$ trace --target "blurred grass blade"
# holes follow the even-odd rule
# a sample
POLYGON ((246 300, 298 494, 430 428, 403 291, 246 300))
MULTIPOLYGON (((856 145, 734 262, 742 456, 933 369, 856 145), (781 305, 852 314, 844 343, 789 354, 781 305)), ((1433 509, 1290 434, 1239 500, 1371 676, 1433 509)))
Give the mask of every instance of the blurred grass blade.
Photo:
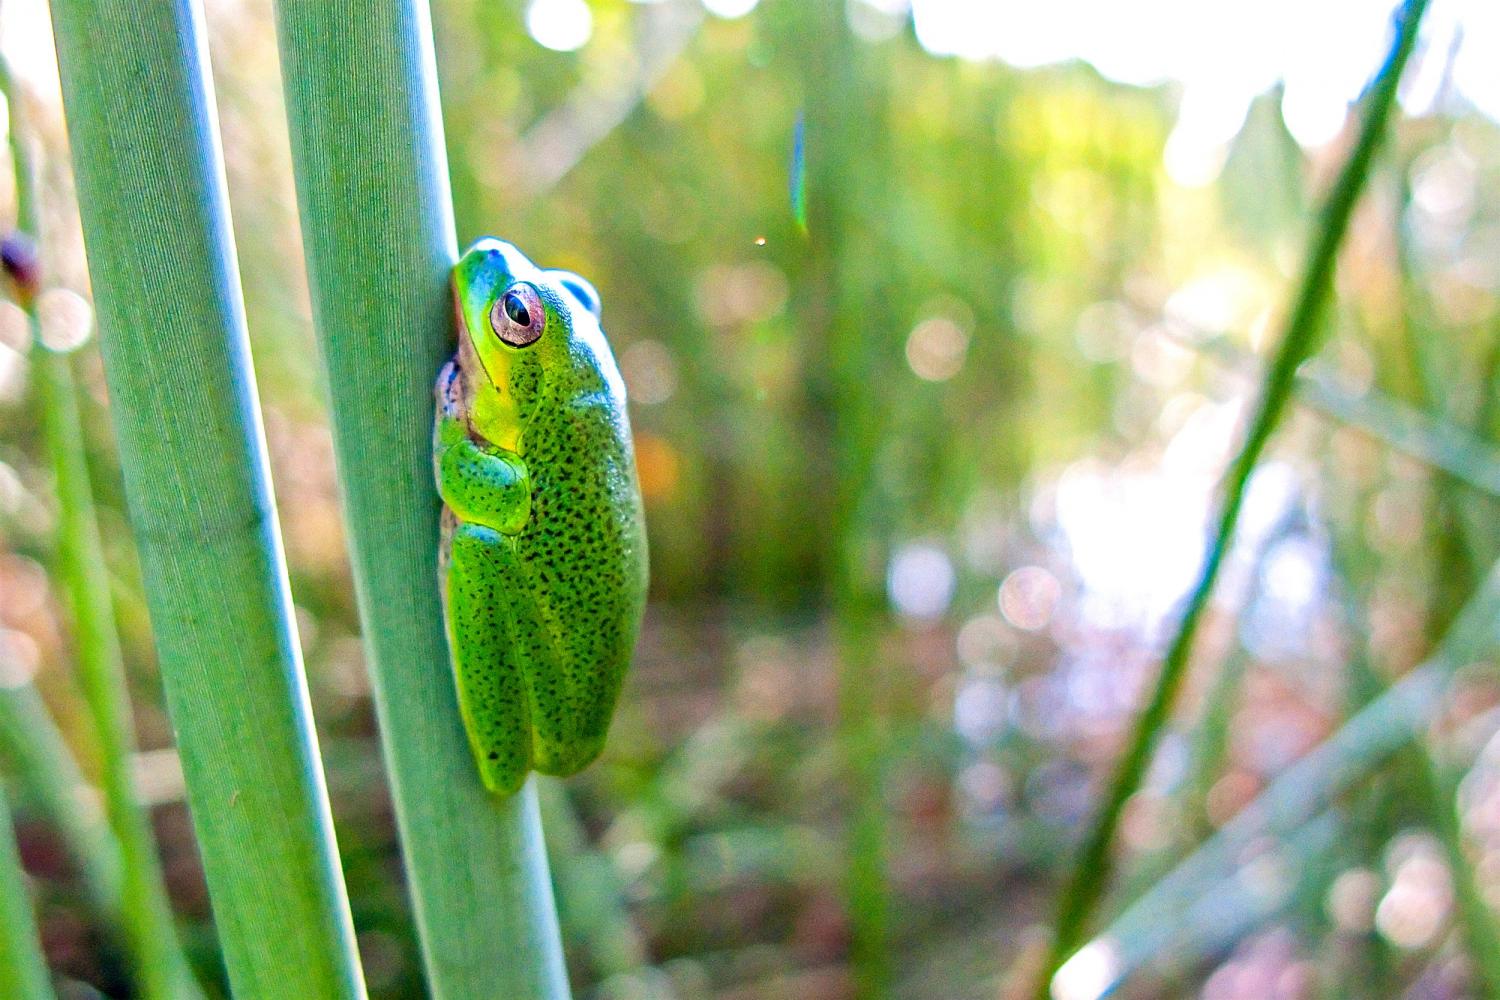
MULTIPOLYGON (((35 302, 36 282, 22 275, 18 282, 32 340, 31 353, 40 417, 57 493, 58 526, 55 571, 64 592, 72 626, 78 678, 90 712, 100 758, 107 816, 118 845, 123 876, 119 915, 143 996, 160 1000, 201 995, 179 945, 148 813, 135 798, 130 762, 135 743, 133 722, 88 469, 71 355, 50 350, 44 342, 35 302)), ((8 138, 15 184, 16 238, 38 245, 40 232, 30 156, 18 109, 20 104, 6 60, 0 58, 0 91, 5 95, 9 118, 8 138)))
POLYGON ((62 85, 112 411, 169 711, 176 730, 190 804, 232 988, 240 997, 309 999, 362 997, 364 992, 311 719, 270 484, 232 244, 199 8, 192 1, 144 5, 123 0, 52 0, 62 85))
POLYGON ((569 993, 533 782, 512 798, 491 795, 482 787, 463 731, 449 665, 437 583, 438 500, 431 474, 432 389, 439 369, 452 348, 452 311, 449 272, 457 254, 427 0, 368 0, 354 23, 343 6, 307 0, 281 0, 277 6, 278 34, 302 229, 316 326, 330 386, 333 429, 365 644, 429 987, 442 1000, 561 998, 569 993))
POLYGON ((74 756, 28 676, 0 642, 0 756, 8 762, 22 794, 62 837, 63 845, 76 864, 93 906, 112 924, 119 926, 121 919, 123 877, 119 849, 102 811, 97 806, 97 792, 85 779, 74 756))
MULTIPOLYGON (((1469 855, 1459 809, 1459 783, 1435 753, 1429 740, 1412 749, 1419 794, 1426 808, 1429 823, 1443 847, 1450 870, 1458 920, 1476 983, 1486 996, 1500 996, 1500 924, 1485 897, 1480 875, 1469 855)), ((1459 603, 1456 596, 1473 588, 1477 561, 1473 555, 1485 543, 1468 537, 1468 524, 1459 514, 1465 499, 1452 476, 1436 475, 1428 516, 1439 535, 1434 550, 1433 580, 1438 581, 1427 608, 1426 627, 1429 635, 1440 635, 1448 626, 1449 609, 1459 603)), ((1397 225, 1397 239, 1405 309, 1403 327, 1406 331, 1416 398, 1425 409, 1443 409, 1443 398, 1433 392, 1427 377, 1436 369, 1438 359, 1433 356, 1436 338, 1418 335, 1413 307, 1407 226, 1397 225)), ((1482 370, 1476 424, 1483 435, 1487 410, 1493 403, 1493 369, 1482 370)), ((1487 362, 1496 360, 1494 350, 1485 353, 1487 362)), ((1410 204, 1410 190, 1406 190, 1402 203, 1410 204)))
MULTIPOLYGON (((561 105, 546 114, 521 137, 514 159, 513 178, 520 196, 539 198, 565 178, 591 150, 612 133, 667 74, 697 35, 706 17, 702 5, 694 0, 672 0, 647 6, 641 10, 633 72, 621 79, 608 81, 608 89, 601 90, 597 80, 581 84, 561 105)), ((490 17, 490 7, 477 7, 479 17, 490 17)))
POLYGON ((1077 952, 1058 974, 1059 993, 1071 1000, 1098 1000, 1113 993, 1148 966, 1155 972, 1179 972, 1227 950, 1280 913, 1296 896, 1299 882, 1337 845, 1347 819, 1334 812, 1324 812, 1282 839, 1251 845, 1246 857, 1225 859, 1228 867, 1192 894, 1166 902, 1151 911, 1149 919, 1120 920, 1077 952))
POLYGON ((1225 479, 1217 526, 1200 573, 1187 600, 1177 632, 1167 650, 1156 685, 1138 719, 1094 823, 1085 836, 1061 896, 1052 945, 1037 995, 1048 996, 1051 975, 1075 948, 1110 881, 1112 843, 1125 803, 1137 788, 1186 671, 1196 630, 1233 537, 1250 476, 1283 413, 1295 387, 1297 369, 1316 347, 1338 249, 1391 111, 1402 70, 1413 48, 1427 0, 1405 0, 1398 17, 1393 45, 1365 100, 1357 138, 1324 204, 1297 294, 1242 445, 1225 479))
POLYGON ((782 0, 781 46, 798 62, 801 112, 787 125, 792 157, 787 174, 790 222, 799 235, 797 340, 801 341, 800 461, 815 474, 804 484, 803 511, 820 541, 819 558, 828 577, 835 637, 836 733, 843 801, 846 864, 842 882, 853 993, 856 1000, 878 1000, 890 994, 896 969, 890 940, 895 913, 887 860, 891 839, 887 800, 891 755, 892 683, 880 645, 889 618, 883 576, 870 568, 883 561, 888 526, 875 527, 870 511, 882 506, 876 468, 879 436, 890 428, 890 414, 879 394, 854 391, 880 368, 883 320, 871 327, 870 316, 885 312, 885 303, 863 282, 862 265, 872 247, 864 216, 898 210, 891 194, 863 166, 890 157, 890 100, 880 75, 869 71, 871 55, 852 32, 842 4, 782 0))
MULTIPOLYGON (((1328 739, 1282 772, 1265 790, 1198 849, 1127 908, 1090 946, 1098 955, 1115 953, 1118 942, 1134 941, 1154 933, 1150 929, 1190 906, 1239 863, 1247 846, 1263 837, 1284 838, 1309 821, 1334 799, 1419 734, 1440 706, 1454 672, 1500 646, 1500 563, 1495 564, 1480 590, 1469 600, 1435 654, 1356 713, 1328 739)), ((1090 996, 1102 996, 1108 989, 1102 988, 1090 996)))
MULTIPOLYGON (((1212 831, 1209 802, 1212 789, 1230 752, 1232 725, 1251 658, 1242 635, 1236 635, 1233 646, 1224 658, 1206 697, 1192 737, 1187 776, 1183 782, 1186 823, 1182 834, 1194 844, 1212 831)), ((1251 589, 1244 602, 1245 607, 1250 607, 1264 589, 1268 562, 1278 543, 1295 533, 1303 516, 1300 505, 1289 506, 1260 543, 1251 562, 1248 577, 1251 589)))
POLYGON ((627 908, 625 881, 612 857, 589 843, 588 835, 573 806, 563 782, 550 778, 537 780, 541 812, 548 851, 554 865, 559 917, 565 943, 575 955, 585 957, 599 980, 644 970, 648 963, 645 943, 627 908))
MULTIPOLYGON (((1500 497, 1500 450, 1476 434, 1375 390, 1356 394, 1338 385, 1334 376, 1315 362, 1304 365, 1296 380, 1297 398, 1306 405, 1363 432, 1380 443, 1490 495, 1500 497)), ((1186 345, 1198 348, 1231 368, 1245 368, 1252 359, 1222 341, 1200 344, 1183 341, 1186 345)))
POLYGON ((1426 803, 1429 820, 1441 844, 1451 873, 1456 911, 1464 944, 1472 965, 1476 984, 1484 996, 1500 997, 1500 925, 1484 893, 1483 876, 1469 856, 1458 804, 1459 784, 1435 757, 1431 748, 1424 744, 1417 748, 1421 787, 1419 793, 1426 803))
MULTIPOLYGON (((37 334, 32 352, 44 426, 57 488, 59 517, 57 575, 65 593, 73 627, 78 678, 90 712, 100 757, 105 804, 110 826, 120 848, 122 887, 120 915, 143 996, 162 1000, 199 994, 180 949, 148 815, 134 795, 131 755, 135 743, 122 661, 117 641, 99 533, 94 516, 70 358, 43 347, 37 334)), ((34 332, 38 329, 34 313, 30 314, 34 332)))
POLYGON ((0 793, 0 996, 10 1000, 52 1000, 54 994, 43 957, 29 893, 17 849, 14 832, 4 795, 0 793))

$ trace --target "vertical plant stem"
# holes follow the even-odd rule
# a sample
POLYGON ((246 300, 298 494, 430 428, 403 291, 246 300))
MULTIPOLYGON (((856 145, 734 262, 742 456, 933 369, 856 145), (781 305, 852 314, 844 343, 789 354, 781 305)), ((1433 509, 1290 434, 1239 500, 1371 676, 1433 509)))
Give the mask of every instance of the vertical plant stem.
POLYGON ((200 11, 194 0, 142 4, 121 0, 54 0, 52 7, 61 78, 111 405, 168 707, 178 738, 189 800, 232 988, 239 997, 309 999, 363 997, 364 991, 311 719, 274 508, 232 244, 200 11))
POLYGON ((426 0, 278 0, 277 21, 303 238, 317 331, 330 387, 334 436, 366 651, 431 996, 440 1000, 565 999, 569 992, 533 781, 512 797, 493 796, 482 787, 463 731, 448 659, 437 580, 438 502, 430 466, 434 382, 454 338, 449 274, 457 252, 438 102, 432 35, 426 0))
MULTIPOLYGON (((1477 980, 1485 986, 1484 996, 1500 996, 1500 929, 1483 895, 1476 869, 1466 853, 1462 825, 1457 809, 1458 783, 1435 755, 1424 725, 1414 726, 1416 739, 1399 749, 1390 765, 1396 791, 1376 785, 1369 795, 1367 822, 1358 826, 1363 851, 1378 855, 1383 840, 1391 836, 1404 813, 1391 801, 1397 794, 1406 806, 1414 799, 1443 848, 1452 878, 1458 922, 1477 980)), ((1350 664, 1351 684, 1355 703, 1362 709, 1390 690, 1375 667, 1367 649, 1358 651, 1350 664)), ((1429 617, 1429 633, 1438 656, 1452 620, 1450 614, 1442 627, 1436 626, 1429 617)), ((1346 626, 1353 632, 1359 628, 1351 607, 1346 613, 1346 626)), ((1473 574, 1464 573, 1470 592, 1476 588, 1473 574)), ((1382 946, 1375 957, 1386 964, 1390 961, 1382 946)), ((1347 568, 1339 573, 1346 580, 1353 578, 1347 568)))
POLYGON ((1191 772, 1185 784, 1187 792, 1185 799, 1187 832, 1192 842, 1196 843, 1211 833, 1213 826, 1210 803, 1212 790, 1229 756, 1233 718, 1238 705, 1251 657, 1241 642, 1237 642, 1220 667, 1214 684, 1206 700, 1206 707, 1199 720, 1191 761, 1191 772))
MULTIPOLYGON (((201 995, 179 945, 148 814, 135 798, 129 761, 136 739, 90 480, 71 356, 51 350, 43 341, 32 282, 19 295, 31 332, 33 365, 40 415, 57 494, 58 523, 55 570, 63 588, 71 618, 78 678, 91 714, 99 752, 108 822, 119 845, 122 877, 119 915, 143 996, 157 1000, 201 995)), ((16 230, 22 238, 38 241, 40 236, 32 167, 18 110, 20 101, 6 62, 0 58, 0 91, 6 96, 9 115, 8 137, 16 190, 16 230)))
MULTIPOLYGON (((134 733, 97 524, 94 517, 70 357, 44 347, 36 336, 32 354, 45 434, 58 493, 57 565, 74 628, 74 646, 79 682, 90 712, 99 753, 106 814, 120 851, 122 886, 120 918, 143 996, 151 998, 191 997, 199 993, 180 948, 148 816, 135 797, 131 767, 134 733)), ((34 333, 38 329, 34 311, 30 316, 34 333)))
MULTIPOLYGON (((1198 720, 1190 754, 1189 774, 1184 781, 1185 831, 1191 843, 1197 843, 1211 834, 1213 826, 1209 802, 1212 789, 1230 753, 1232 723, 1252 657, 1244 642, 1237 638, 1219 667, 1198 720)), ((1250 585, 1246 607, 1253 603, 1261 589, 1267 561, 1277 544, 1296 528, 1296 510, 1288 510, 1268 533, 1254 555, 1249 575, 1250 585)))
POLYGON ((14 833, 4 795, 0 793, 0 996, 13 1000, 52 1000, 54 994, 41 950, 31 902, 16 845, 14 833))
POLYGON ((1154 688, 1136 724, 1098 814, 1085 837, 1061 895, 1050 952, 1037 993, 1041 998, 1049 995, 1051 978, 1064 959, 1076 948, 1110 880, 1112 843, 1125 803, 1136 790, 1184 676, 1196 631, 1231 543, 1250 476, 1284 411, 1295 386, 1297 369, 1316 346, 1339 247, 1388 120, 1403 69, 1414 45, 1427 0, 1405 0, 1398 15, 1393 46, 1367 95, 1354 144, 1322 208, 1299 289, 1244 440, 1224 482, 1217 527, 1154 688))
POLYGON ((880 572, 882 535, 869 513, 878 489, 871 471, 886 418, 876 396, 865 390, 881 363, 876 344, 886 333, 869 307, 863 260, 876 236, 862 219, 876 197, 884 204, 883 176, 866 165, 881 162, 886 143, 885 92, 875 74, 867 72, 841 3, 786 0, 781 5, 785 43, 800 59, 803 108, 802 129, 794 139, 790 211, 805 236, 799 337, 806 397, 803 413, 804 467, 813 471, 803 501, 823 543, 820 559, 828 578, 837 653, 837 744, 847 801, 846 868, 843 879, 854 995, 859 1000, 876 1000, 889 994, 894 968, 890 945, 892 896, 887 867, 890 832, 885 797, 890 741, 888 721, 890 680, 881 675, 880 634, 887 620, 880 572))

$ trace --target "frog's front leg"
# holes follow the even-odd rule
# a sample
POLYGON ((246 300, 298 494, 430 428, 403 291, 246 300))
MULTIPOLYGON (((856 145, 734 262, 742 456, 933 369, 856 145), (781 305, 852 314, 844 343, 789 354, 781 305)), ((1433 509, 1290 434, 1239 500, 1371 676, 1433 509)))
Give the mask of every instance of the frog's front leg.
POLYGON ((499 446, 473 441, 463 410, 457 364, 450 361, 439 376, 437 387, 437 415, 434 434, 434 460, 437 488, 444 503, 459 521, 485 526, 507 535, 519 534, 529 520, 531 512, 531 485, 525 464, 519 456, 499 446))

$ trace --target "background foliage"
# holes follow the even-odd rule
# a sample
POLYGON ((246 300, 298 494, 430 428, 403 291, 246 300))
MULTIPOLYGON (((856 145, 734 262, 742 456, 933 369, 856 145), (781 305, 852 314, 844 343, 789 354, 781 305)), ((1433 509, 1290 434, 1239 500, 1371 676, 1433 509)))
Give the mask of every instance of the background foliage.
MULTIPOLYGON (((1329 143, 1303 149, 1285 126, 1279 88, 1259 98, 1211 171, 1189 183, 1163 163, 1180 112, 1178 88, 1122 86, 1080 62, 1028 70, 932 55, 905 22, 861 1, 809 27, 801 0, 768 0, 741 18, 710 16, 695 2, 594 1, 592 39, 575 53, 538 46, 518 0, 435 0, 433 7, 459 242, 491 232, 595 281, 630 392, 652 549, 653 598, 639 655, 605 760, 574 780, 543 786, 543 810, 575 994, 588 997, 991 997, 1030 990, 1071 852, 1107 779, 1202 556, 1215 493, 1299 271, 1313 212, 1354 137, 1354 116, 1329 143), (805 121, 807 230, 794 211, 793 138, 805 121)), ((1141 789, 1126 804, 1103 938, 1057 987, 1080 998, 1123 976, 1125 996, 1478 996, 1471 927, 1500 897, 1500 807, 1493 630, 1449 631, 1500 555, 1496 524, 1500 130, 1449 87, 1395 119, 1341 249, 1321 352, 1302 370, 1297 406, 1252 476, 1240 532, 1204 621, 1182 698, 1141 789), (1441 647, 1448 668, 1422 754, 1391 753, 1403 715, 1378 695, 1441 647), (1267 836, 1235 815, 1266 788, 1310 806, 1267 836), (1347 757, 1338 777, 1293 763, 1331 736, 1347 757), (1217 831, 1227 850, 1190 853, 1217 831), (1345 726, 1369 702, 1374 724, 1345 726)), ((207 11, 242 279, 294 597, 359 947, 372 997, 419 996, 422 986, 360 646, 307 301, 269 4, 223 0, 207 11)), ((88 776, 100 780, 50 545, 56 521, 25 315, 0 313, 0 685, 36 684, 88 776)), ((188 952, 212 993, 222 975, 154 666, 94 345, 77 348, 85 432, 141 748, 134 761, 188 952)), ((0 21, 0 43, 23 71, 20 103, 36 136, 48 292, 37 303, 45 337, 74 348, 88 330, 87 286, 56 93, 35 5, 14 4, 0 21)), ((130 996, 123 957, 42 808, 17 795, 15 817, 49 964, 66 988, 130 996)), ((1455 48, 1433 35, 1413 60, 1438 78, 1455 48)))

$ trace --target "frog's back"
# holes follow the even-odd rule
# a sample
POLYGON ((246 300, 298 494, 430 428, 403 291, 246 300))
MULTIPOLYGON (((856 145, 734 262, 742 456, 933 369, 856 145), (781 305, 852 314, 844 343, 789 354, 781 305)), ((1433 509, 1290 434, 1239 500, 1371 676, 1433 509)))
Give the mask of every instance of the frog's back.
POLYGON ((525 460, 532 476, 532 519, 516 541, 517 556, 550 610, 539 624, 547 633, 515 638, 534 647, 534 655, 557 657, 563 669, 547 674, 554 679, 547 689, 532 691, 536 770, 567 775, 586 765, 600 751, 631 655, 644 606, 647 557, 634 458, 622 394, 607 385, 599 390, 544 409, 524 435, 525 460))

